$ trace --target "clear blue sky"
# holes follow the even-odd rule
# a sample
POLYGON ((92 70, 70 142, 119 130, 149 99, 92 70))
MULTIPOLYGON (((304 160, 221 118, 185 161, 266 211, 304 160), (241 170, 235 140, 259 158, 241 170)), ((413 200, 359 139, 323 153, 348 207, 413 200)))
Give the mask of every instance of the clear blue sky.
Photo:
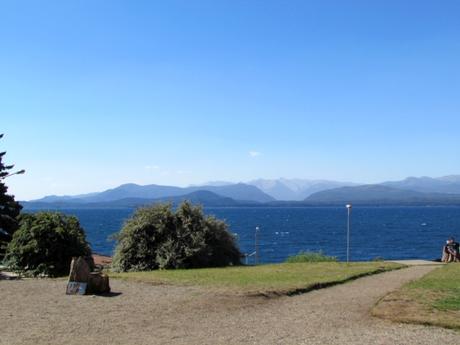
POLYGON ((5 138, 0 141, 1 150, 8 150, 7 161, 27 170, 27 174, 9 178, 10 191, 20 199, 28 199, 50 194, 72 194, 102 190, 123 183, 186 185, 213 180, 245 181, 255 178, 297 177, 302 178, 322 178, 364 182, 398 179, 411 175, 437 176, 460 173, 460 1, 391 0, 373 1, 216 0, 208 1, 42 1, 1 1, 0 6, 0 118, 5 138))

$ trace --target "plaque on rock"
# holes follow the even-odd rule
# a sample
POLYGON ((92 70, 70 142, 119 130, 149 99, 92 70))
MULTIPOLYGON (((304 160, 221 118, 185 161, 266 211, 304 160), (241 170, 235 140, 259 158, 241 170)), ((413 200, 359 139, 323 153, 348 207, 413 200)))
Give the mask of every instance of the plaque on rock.
POLYGON ((86 295, 87 283, 81 282, 75 282, 71 281, 67 283, 66 294, 69 295, 86 295))

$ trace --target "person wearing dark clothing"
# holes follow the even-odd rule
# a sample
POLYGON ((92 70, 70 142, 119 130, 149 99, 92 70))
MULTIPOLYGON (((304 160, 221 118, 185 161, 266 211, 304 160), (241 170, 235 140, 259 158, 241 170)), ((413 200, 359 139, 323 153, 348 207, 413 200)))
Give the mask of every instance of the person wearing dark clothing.
POLYGON ((443 249, 443 254, 442 261, 445 262, 456 262, 460 261, 460 254, 459 250, 460 246, 458 242, 456 242, 454 238, 449 238, 446 242, 446 244, 443 249))

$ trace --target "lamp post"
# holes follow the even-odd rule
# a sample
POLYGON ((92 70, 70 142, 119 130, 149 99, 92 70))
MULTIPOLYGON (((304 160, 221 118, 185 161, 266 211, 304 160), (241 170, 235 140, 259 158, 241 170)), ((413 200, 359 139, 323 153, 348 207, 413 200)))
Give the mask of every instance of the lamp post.
POLYGON ((349 263, 350 253, 350 225, 352 205, 351 204, 347 204, 346 207, 348 212, 347 227, 347 263, 349 263))
POLYGON ((259 230, 260 230, 259 226, 256 226, 255 231, 255 264, 257 265, 259 261, 259 245, 258 240, 259 230))

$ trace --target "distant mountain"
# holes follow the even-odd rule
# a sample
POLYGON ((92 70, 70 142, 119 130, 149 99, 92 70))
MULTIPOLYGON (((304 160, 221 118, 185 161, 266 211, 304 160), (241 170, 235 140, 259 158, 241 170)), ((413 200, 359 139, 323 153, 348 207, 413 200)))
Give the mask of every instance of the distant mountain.
POLYGON ((347 182, 343 182, 323 180, 292 179, 279 178, 281 179, 256 179, 247 183, 255 186, 267 194, 273 197, 274 199, 288 201, 303 200, 312 194, 321 191, 347 186, 354 186, 358 184, 347 182))
MULTIPOLYGON (((200 204, 206 206, 225 207, 234 206, 238 206, 249 202, 237 201, 228 197, 224 197, 220 196, 215 193, 208 191, 200 190, 185 195, 172 197, 168 197, 155 200, 157 202, 170 202, 174 204, 179 204, 185 200, 189 201, 193 203, 200 204)), ((256 204, 256 202, 250 202, 250 204, 256 204)))
POLYGON ((44 202, 45 203, 49 203, 65 201, 71 201, 76 198, 73 198, 75 197, 64 195, 66 196, 49 195, 51 196, 46 196, 36 201, 44 202))
POLYGON ((147 185, 143 186, 135 184, 124 184, 115 188, 98 193, 94 193, 77 196, 48 196, 33 202, 45 202, 87 203, 108 202, 131 198, 140 199, 150 199, 148 200, 163 198, 180 197, 198 191, 206 191, 214 193, 222 197, 230 198, 235 200, 249 202, 266 202, 273 201, 273 198, 254 186, 241 183, 229 185, 219 186, 200 186, 183 188, 179 187, 154 185, 147 185))
POLYGON ((124 184, 112 189, 97 193, 87 197, 85 196, 78 198, 78 202, 92 203, 97 202, 106 202, 129 198, 151 199, 155 199, 163 197, 178 196, 189 193, 182 188, 178 187, 154 185, 147 185, 143 186, 131 183, 129 184, 124 184))
POLYGON ((233 198, 222 196, 210 191, 197 190, 186 194, 156 198, 129 197, 112 200, 87 202, 82 199, 73 199, 65 198, 59 201, 52 198, 53 202, 34 201, 30 202, 21 202, 26 209, 53 209, 76 208, 131 208, 159 202, 169 202, 176 204, 186 200, 208 207, 262 206, 269 207, 297 207, 331 205, 344 205, 348 203, 367 205, 460 205, 460 195, 436 193, 426 193, 399 189, 382 185, 362 185, 364 186, 344 187, 318 192, 311 195, 303 201, 273 201, 263 202, 234 200, 233 198))
POLYGON ((352 202, 378 204, 398 203, 409 204, 457 204, 460 198, 460 175, 452 175, 438 178, 424 177, 410 177, 401 181, 390 181, 379 184, 365 185, 358 185, 353 183, 322 180, 288 179, 260 179, 245 183, 229 183, 222 181, 217 181, 201 186, 177 187, 173 186, 125 184, 102 192, 68 196, 59 196, 51 195, 32 202, 36 205, 51 204, 55 206, 64 207, 80 205, 81 207, 103 205, 135 205, 158 200, 164 200, 174 202, 190 197, 193 202, 202 203, 207 206, 220 205, 224 206, 239 205, 258 205, 263 204, 273 207, 288 205, 338 204, 345 202, 352 202))
POLYGON ((274 198, 260 190, 260 189, 254 186, 248 184, 240 183, 235 184, 220 186, 210 186, 190 187, 186 189, 190 192, 200 190, 209 191, 215 193, 219 195, 231 198, 238 201, 247 201, 258 202, 262 203, 267 202, 274 201, 274 198))
POLYGON ((395 181, 385 182, 381 185, 397 188, 399 189, 415 191, 427 193, 437 193, 456 194, 460 194, 460 176, 456 175, 447 176, 438 178, 424 177, 409 177, 404 180, 400 181, 395 181))
POLYGON ((191 185, 189 186, 192 187, 209 186, 226 186, 231 185, 236 183, 225 181, 210 181, 203 184, 191 185))
POLYGON ((74 201, 78 202, 79 199, 83 198, 87 198, 95 195, 99 193, 88 193, 90 194, 86 194, 71 196, 67 195, 61 196, 54 195, 46 196, 45 197, 40 199, 40 201, 45 202, 50 202, 69 201, 74 201))
POLYGON ((362 185, 364 186, 345 187, 319 192, 312 195, 305 199, 305 203, 316 204, 344 204, 348 203, 363 204, 450 204, 460 204, 460 195, 436 193, 426 193, 414 191, 399 189, 392 187, 381 185, 362 185))
POLYGON ((254 202, 239 202, 227 197, 223 197, 208 191, 197 191, 184 195, 159 198, 154 199, 138 198, 126 198, 109 201, 89 202, 73 202, 70 200, 65 200, 50 202, 31 201, 29 202, 20 202, 27 209, 52 209, 75 208, 132 208, 162 202, 169 202, 176 205, 186 200, 196 204, 200 204, 209 207, 227 207, 257 204, 254 202))
POLYGON ((460 183, 460 175, 448 175, 450 176, 446 176, 438 178, 436 179, 443 181, 453 183, 460 183))

